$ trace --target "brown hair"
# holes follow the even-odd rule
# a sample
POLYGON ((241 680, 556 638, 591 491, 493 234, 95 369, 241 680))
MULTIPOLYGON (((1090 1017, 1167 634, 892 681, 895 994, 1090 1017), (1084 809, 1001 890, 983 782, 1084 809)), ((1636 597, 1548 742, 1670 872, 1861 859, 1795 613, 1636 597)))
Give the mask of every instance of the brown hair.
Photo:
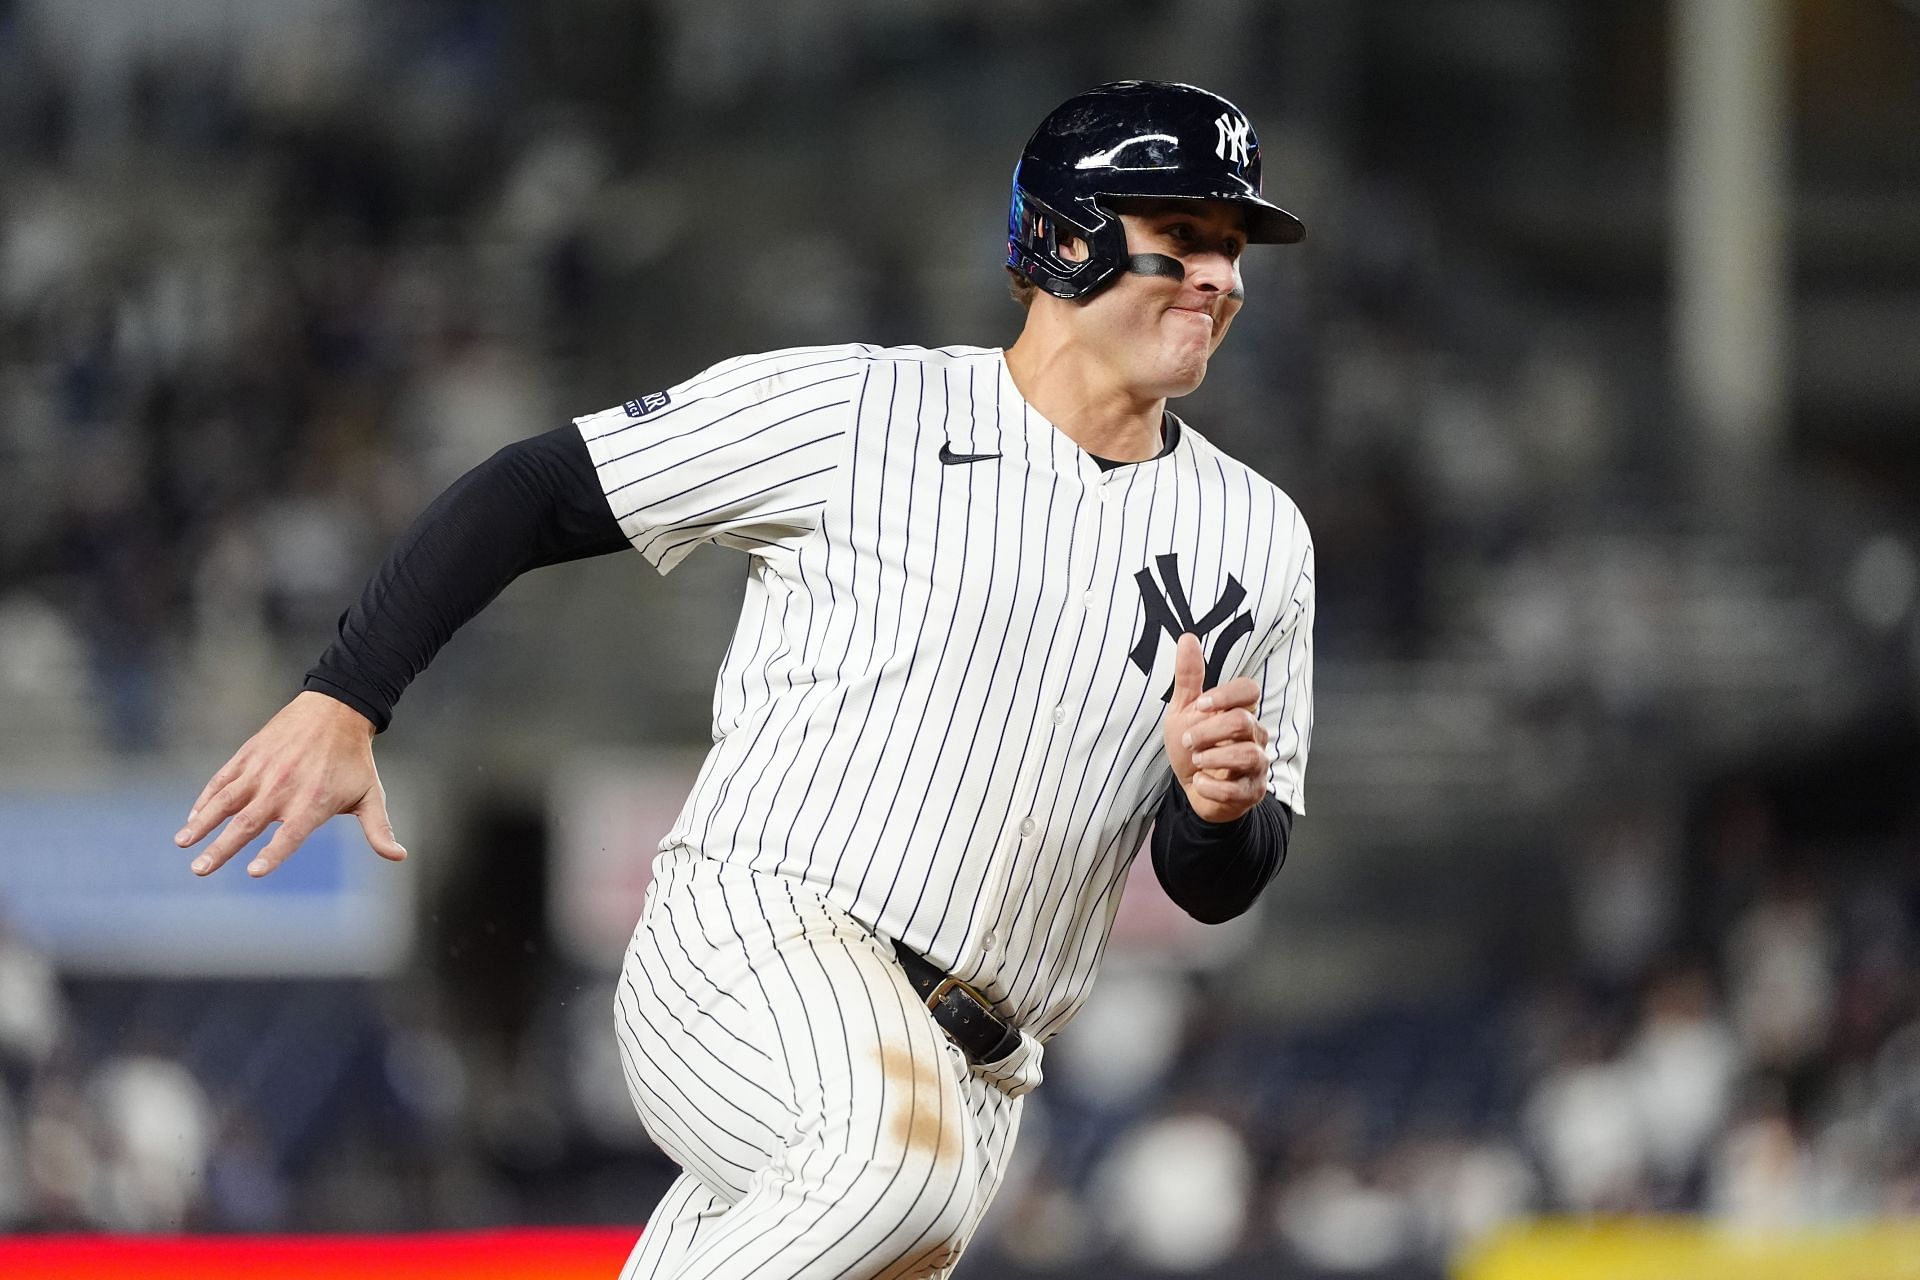
POLYGON ((1030 310, 1035 297, 1039 291, 1036 285, 1028 278, 1009 267, 1007 271, 1008 279, 1008 292, 1012 299, 1026 309, 1030 310))

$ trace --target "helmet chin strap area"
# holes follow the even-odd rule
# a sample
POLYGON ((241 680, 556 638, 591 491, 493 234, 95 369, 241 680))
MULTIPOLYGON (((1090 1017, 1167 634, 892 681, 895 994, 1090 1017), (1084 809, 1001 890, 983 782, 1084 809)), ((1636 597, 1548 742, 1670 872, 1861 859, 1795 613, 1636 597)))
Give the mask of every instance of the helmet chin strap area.
MULTIPOLYGON (((1124 260, 1123 269, 1128 272, 1148 276, 1162 276, 1178 281, 1184 280, 1186 274, 1183 265, 1174 257, 1154 253, 1132 254, 1124 260)), ((1244 287, 1237 282, 1227 297, 1236 300, 1244 300, 1244 287)))

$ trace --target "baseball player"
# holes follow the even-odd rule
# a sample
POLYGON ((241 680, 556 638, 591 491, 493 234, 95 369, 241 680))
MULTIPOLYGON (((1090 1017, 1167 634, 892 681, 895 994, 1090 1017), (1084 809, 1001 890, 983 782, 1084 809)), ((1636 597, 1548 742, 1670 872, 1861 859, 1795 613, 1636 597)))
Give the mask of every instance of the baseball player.
POLYGON ((295 698, 210 779, 176 841, 186 848, 228 822, 192 868, 208 875, 275 821, 282 825, 247 870, 266 875, 331 815, 355 813, 376 853, 402 859, 370 750, 399 696, 452 632, 525 569, 633 546, 664 574, 706 541, 744 550, 751 568, 740 620, 717 677, 712 749, 662 852, 616 989, 615 1022, 630 1092, 651 1137, 683 1167, 622 1272, 633 1280, 946 1276, 1002 1178, 1025 1094, 1041 1081, 1043 1046, 1079 1008, 1097 971, 1131 860, 1151 825, 1153 866, 1175 902, 1206 922, 1243 913, 1281 865, 1301 794, 1312 724, 1313 549, 1302 516, 1287 497, 1165 409, 1198 385, 1243 301, 1238 259, 1248 244, 1298 242, 1302 224, 1262 197, 1258 141, 1244 113, 1190 85, 1120 81, 1072 98, 1041 122, 1014 171, 1007 266, 1027 320, 1011 348, 820 346, 741 357, 501 451, 438 498, 389 555, 295 698))

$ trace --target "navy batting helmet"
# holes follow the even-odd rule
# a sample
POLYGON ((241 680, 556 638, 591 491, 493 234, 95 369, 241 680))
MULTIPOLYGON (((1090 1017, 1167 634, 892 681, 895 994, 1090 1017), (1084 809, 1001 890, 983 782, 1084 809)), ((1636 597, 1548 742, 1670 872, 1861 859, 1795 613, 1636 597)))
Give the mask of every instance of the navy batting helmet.
POLYGON ((1114 278, 1127 262, 1124 230, 1107 200, 1132 197, 1231 201, 1243 210, 1251 243, 1294 243, 1304 238, 1305 228, 1295 216, 1263 199, 1259 143, 1245 114, 1221 96, 1183 83, 1120 81, 1101 85, 1064 102, 1045 118, 1025 146, 1014 173, 1008 232, 1008 267, 1050 294, 1067 299, 1086 297, 1114 278), (1062 230, 1085 241, 1090 251, 1083 261, 1061 257, 1058 240, 1062 230))

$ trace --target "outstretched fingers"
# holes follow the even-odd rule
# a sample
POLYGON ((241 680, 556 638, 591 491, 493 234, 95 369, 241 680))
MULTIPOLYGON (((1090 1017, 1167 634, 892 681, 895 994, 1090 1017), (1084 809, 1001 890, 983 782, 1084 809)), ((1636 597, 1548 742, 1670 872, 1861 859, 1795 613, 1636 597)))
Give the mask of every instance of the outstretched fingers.
POLYGON ((393 834, 371 752, 373 722, 347 705, 317 692, 303 691, 284 707, 211 777, 174 842, 184 848, 197 843, 225 821, 226 826, 192 865, 193 872, 204 876, 218 869, 275 822, 281 825, 247 869, 252 876, 266 875, 291 856, 316 829, 336 814, 351 812, 358 816, 372 846, 383 856, 396 861, 407 856, 393 834))
POLYGON ((278 829, 264 849, 249 862, 246 869, 250 876, 259 877, 270 873, 295 852, 314 831, 333 816, 323 805, 309 804, 282 820, 278 829))
POLYGON ((204 876, 217 870, 263 831, 273 819, 273 814, 264 804, 252 803, 236 812, 216 839, 192 864, 193 873, 204 876))
POLYGON ((190 808, 189 828, 192 820, 216 793, 236 780, 242 773, 244 748, 227 761, 210 779, 190 808))
POLYGON ((187 848, 198 842, 222 822, 236 813, 252 798, 254 787, 244 779, 240 756, 236 755, 213 776, 194 803, 184 826, 173 838, 178 847, 187 848))

